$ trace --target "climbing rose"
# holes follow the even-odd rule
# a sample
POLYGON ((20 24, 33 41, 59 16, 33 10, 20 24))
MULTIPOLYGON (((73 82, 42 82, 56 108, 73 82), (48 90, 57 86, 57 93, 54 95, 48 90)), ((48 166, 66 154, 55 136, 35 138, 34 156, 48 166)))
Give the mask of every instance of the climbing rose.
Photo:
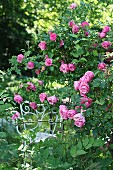
POLYGON ((54 33, 50 33, 50 40, 52 41, 56 41, 57 36, 58 35, 54 33))
POLYGON ((60 46, 61 48, 64 44, 64 41, 62 40, 60 40, 60 46))
POLYGON ((75 24, 74 24, 72 28, 72 32, 74 33, 78 33, 79 31, 79 26, 75 24))
POLYGON ((104 63, 99 63, 98 65, 98 69, 102 71, 104 71, 106 67, 106 64, 104 63))
POLYGON ((64 105, 60 105, 59 107, 59 111, 60 115, 62 118, 63 119, 65 120, 68 119, 68 114, 67 116, 68 112, 68 108, 64 105))
POLYGON ((101 42, 103 43, 101 44, 103 48, 107 49, 110 45, 111 47, 111 42, 109 41, 103 41, 105 42, 101 42))
POLYGON ((61 64, 60 69, 61 72, 66 73, 69 71, 68 64, 61 64))
POLYGON ((91 81, 94 77, 94 73, 92 71, 88 71, 83 75, 85 76, 89 76, 90 80, 91 81))
POLYGON ((108 26, 104 26, 103 30, 101 31, 105 33, 106 33, 110 31, 110 27, 108 26))
POLYGON ((36 91, 36 86, 31 82, 27 82, 28 86, 26 89, 27 91, 31 91, 30 90, 36 91))
POLYGON ((52 64, 52 59, 50 58, 48 58, 47 54, 46 56, 45 65, 47 66, 51 66, 52 64))
POLYGON ((20 63, 22 63, 22 61, 24 57, 22 54, 19 54, 17 57, 17 61, 20 63))
POLYGON ((41 50, 45 50, 46 48, 46 42, 44 41, 42 41, 38 44, 40 45, 38 45, 41 50))
POLYGON ((28 70, 29 69, 33 69, 34 67, 34 62, 28 62, 27 65, 28 70))
POLYGON ((77 5, 76 3, 73 3, 68 7, 73 10, 74 9, 78 6, 77 5))
POLYGON ((92 99, 87 97, 88 96, 85 96, 80 99, 80 104, 85 104, 87 108, 91 106, 92 102, 92 99))
POLYGON ((47 94, 45 93, 40 93, 39 96, 40 101, 43 103, 47 98, 47 94))
POLYGON ((15 94, 14 99, 15 102, 19 104, 23 102, 23 98, 18 94, 15 94))
POLYGON ((48 100, 49 104, 53 105, 57 103, 58 99, 58 98, 54 96, 49 96, 51 97, 47 97, 47 102, 48 100))
POLYGON ((69 21, 68 25, 69 27, 73 27, 75 24, 73 20, 72 20, 70 21, 69 21))
POLYGON ((89 34, 89 32, 85 32, 85 35, 88 36, 89 34))
POLYGON ((76 91, 80 89, 79 88, 81 82, 79 81, 75 81, 74 84, 74 88, 76 91))
POLYGON ((73 118, 75 122, 73 123, 78 127, 83 127, 85 124, 85 117, 80 113, 79 113, 75 114, 75 116, 73 118))
POLYGON ((34 110, 36 110, 38 106, 37 105, 35 102, 30 102, 30 107, 34 110))
POLYGON ((16 113, 12 116, 12 120, 13 120, 17 119, 20 115, 20 114, 17 110, 16 113))
POLYGON ((40 74, 41 70, 39 69, 37 70, 35 70, 35 72, 37 75, 40 74))
POLYGON ((79 87, 80 95, 82 96, 86 95, 89 91, 89 85, 87 83, 83 82, 82 81, 79 87))
POLYGON ((81 23, 81 25, 82 27, 89 26, 89 23, 85 21, 81 23))
POLYGON ((68 110, 68 111, 67 115, 69 119, 73 119, 74 115, 77 114, 77 111, 73 110, 68 110))
POLYGON ((72 71, 73 72, 76 68, 75 64, 73 64, 69 63, 68 66, 69 71, 72 71))
POLYGON ((100 38, 105 38, 106 36, 107 35, 103 32, 99 33, 98 34, 100 38))
POLYGON ((39 85, 44 85, 43 81, 42 80, 38 80, 39 85))

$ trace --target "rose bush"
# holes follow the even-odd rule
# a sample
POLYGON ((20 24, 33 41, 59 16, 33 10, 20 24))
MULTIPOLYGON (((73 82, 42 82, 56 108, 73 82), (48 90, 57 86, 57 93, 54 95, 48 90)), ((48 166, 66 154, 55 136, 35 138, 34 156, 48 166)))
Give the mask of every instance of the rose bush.
MULTIPOLYGON (((34 167, 39 166, 45 168, 50 166, 53 168, 60 168, 64 169, 72 167, 76 169, 99 169, 112 168, 113 166, 112 162, 113 152, 113 110, 113 66, 112 62, 113 48, 113 36, 112 27, 106 26, 101 26, 97 31, 96 27, 91 26, 89 21, 86 21, 85 15, 82 14, 83 6, 79 6, 73 3, 68 8, 64 18, 62 18, 62 22, 52 30, 51 30, 46 34, 39 35, 38 33, 37 50, 40 49, 36 56, 32 55, 32 51, 23 51, 23 53, 17 56, 13 56, 10 62, 12 66, 9 72, 14 71, 21 76, 21 71, 29 72, 30 76, 22 80, 22 84, 14 93, 14 100, 17 104, 17 108, 19 108, 19 104, 27 100, 30 102, 30 107, 34 110, 38 109, 37 104, 42 102, 50 111, 53 107, 57 111, 58 115, 62 117, 64 125, 64 133, 62 137, 58 134, 57 139, 55 139, 50 143, 47 141, 40 143, 38 147, 35 145, 29 149, 33 150, 33 155, 32 160, 34 167), (39 154, 44 154, 44 149, 46 149, 46 158, 36 160, 39 154), (56 164, 56 165, 50 161, 52 159, 56 164), (108 57, 109 59, 109 63, 106 62, 108 57), (60 145, 61 153, 58 148, 60 145), (55 82, 57 86, 53 86, 55 82), (38 148, 37 152, 34 150, 38 148), (46 165, 45 163, 44 159, 46 159, 46 165), (57 84, 61 84, 58 87, 57 84), (55 142, 58 140, 58 143, 55 142), (107 162, 105 166, 105 162, 107 162)), ((12 118, 18 121, 21 117, 21 114, 15 114, 12 118)))

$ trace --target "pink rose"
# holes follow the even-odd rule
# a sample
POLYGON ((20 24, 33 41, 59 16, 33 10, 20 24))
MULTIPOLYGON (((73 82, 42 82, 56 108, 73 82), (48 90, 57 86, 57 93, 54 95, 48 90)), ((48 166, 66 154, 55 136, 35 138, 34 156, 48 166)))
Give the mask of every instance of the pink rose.
POLYGON ((74 24, 72 28, 72 32, 74 33, 78 33, 79 31, 79 26, 75 24, 74 24))
POLYGON ((89 23, 85 21, 81 23, 81 25, 82 27, 89 26, 89 23))
POLYGON ((88 96, 85 96, 80 99, 81 100, 80 104, 85 104, 87 108, 91 106, 92 102, 92 99, 87 97, 88 96))
POLYGON ((74 9, 78 6, 77 5, 76 3, 73 3, 68 7, 73 10, 74 9))
POLYGON ((34 102, 30 102, 30 107, 34 110, 36 110, 38 107, 36 103, 34 102))
POLYGON ((40 101, 43 103, 47 98, 47 94, 45 93, 40 93, 39 96, 40 101))
POLYGON ((67 115, 69 119, 73 119, 74 115, 77 114, 77 111, 73 110, 68 110, 68 111, 67 115))
POLYGON ((92 71, 88 71, 83 75, 85 76, 89 76, 90 80, 91 81, 94 77, 94 73, 92 71))
POLYGON ((17 119, 20 115, 20 114, 17 110, 16 113, 12 116, 12 120, 13 120, 17 119))
POLYGON ((43 81, 42 80, 38 80, 39 85, 44 85, 43 81))
POLYGON ((28 62, 27 65, 28 70, 29 69, 33 69, 34 67, 34 62, 28 62))
POLYGON ((111 42, 109 41, 103 41, 105 42, 101 42, 103 43, 101 44, 103 48, 108 49, 109 46, 111 46, 111 42))
POLYGON ((60 40, 60 46, 61 48, 64 44, 64 41, 62 40, 60 40))
POLYGON ((27 82, 28 86, 26 89, 29 93, 30 90, 36 91, 36 86, 31 82, 27 82))
POLYGON ((68 25, 69 27, 73 27, 75 24, 73 20, 72 20, 70 21, 69 21, 68 25))
POLYGON ((47 66, 51 66, 52 64, 52 59, 47 57, 49 56, 47 54, 46 56, 45 65, 47 66))
POLYGON ((19 54, 17 57, 17 61, 20 63, 22 63, 22 61, 24 57, 22 54, 19 54))
POLYGON ((65 120, 68 119, 68 114, 67 116, 68 112, 68 108, 64 105, 60 105, 59 107, 59 111, 60 115, 62 118, 63 119, 65 120))
POLYGON ((74 84, 74 88, 77 92, 79 89, 79 87, 81 82, 79 81, 75 81, 74 84))
POLYGON ((89 34, 89 32, 85 32, 85 35, 88 36, 89 34))
POLYGON ((104 71, 106 67, 106 64, 104 63, 99 63, 98 65, 98 69, 102 71, 104 71))
POLYGON ((51 97, 47 97, 47 102, 48 100, 49 104, 53 105, 57 103, 58 99, 58 98, 54 96, 49 96, 51 97))
POLYGON ((75 64, 73 64, 69 63, 68 66, 69 71, 73 72, 76 68, 75 64))
POLYGON ((66 73, 69 71, 68 64, 61 64, 60 69, 61 72, 66 73))
POLYGON ((101 31, 105 33, 106 33, 110 31, 110 27, 108 26, 104 26, 103 30, 101 31))
POLYGON ((78 127, 83 127, 85 124, 85 117, 80 113, 79 113, 75 114, 75 116, 73 118, 75 122, 73 123, 78 127))
POLYGON ((37 75, 40 74, 41 70, 39 69, 37 70, 35 70, 35 72, 37 75))
POLYGON ((23 98, 18 94, 15 94, 14 99, 15 102, 19 104, 23 102, 23 98))
POLYGON ((103 32, 99 33, 98 34, 100 38, 105 38, 106 36, 107 35, 103 32))
POLYGON ((54 33, 50 33, 50 40, 52 41, 56 41, 57 36, 58 35, 54 33))
POLYGON ((89 85, 87 83, 83 82, 82 81, 79 87, 80 94, 81 96, 85 96, 89 91, 89 85))
POLYGON ((38 44, 40 45, 38 45, 41 50, 45 50, 46 48, 46 42, 44 41, 42 41, 38 44))

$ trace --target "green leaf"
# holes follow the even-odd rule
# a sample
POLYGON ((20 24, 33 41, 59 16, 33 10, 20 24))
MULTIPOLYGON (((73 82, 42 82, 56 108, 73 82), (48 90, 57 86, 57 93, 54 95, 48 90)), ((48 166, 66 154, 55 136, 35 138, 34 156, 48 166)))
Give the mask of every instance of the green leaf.
POLYGON ((94 141, 93 145, 94 147, 103 146, 104 145, 104 141, 102 139, 98 139, 94 141))
POLYGON ((78 61, 81 62, 87 62, 87 60, 83 57, 78 61))
POLYGON ((83 146, 86 147, 88 145, 89 141, 88 137, 86 137, 83 142, 83 146))
POLYGON ((0 105, 3 105, 5 103, 2 101, 0 101, 0 105))
POLYGON ((76 157, 76 146, 72 146, 70 151, 70 155, 73 157, 76 157))
POLYGON ((87 152, 83 150, 77 150, 76 152, 76 156, 78 156, 86 154, 87 152))
POLYGON ((8 135, 4 132, 0 132, 0 138, 6 138, 7 136, 8 135))
POLYGON ((83 149, 82 148, 82 142, 80 140, 76 146, 77 150, 83 149))

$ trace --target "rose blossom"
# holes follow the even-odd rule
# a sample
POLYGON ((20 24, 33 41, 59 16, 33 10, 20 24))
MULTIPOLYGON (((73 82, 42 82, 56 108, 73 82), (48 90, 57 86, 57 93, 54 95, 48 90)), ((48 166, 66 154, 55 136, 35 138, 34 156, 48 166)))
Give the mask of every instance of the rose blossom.
POLYGON ((38 45, 41 50, 45 50, 46 48, 46 42, 44 41, 42 41, 38 44, 40 45, 38 45))
POLYGON ((69 21, 68 25, 69 27, 73 27, 75 24, 73 20, 72 20, 70 21, 69 21))
POLYGON ((37 75, 40 74, 41 70, 39 69, 37 70, 35 70, 35 72, 37 75))
POLYGON ((89 26, 89 23, 85 21, 81 23, 81 25, 82 27, 89 26))
POLYGON ((62 40, 60 40, 60 46, 61 48, 64 44, 64 41, 62 40))
POLYGON ((58 34, 52 33, 50 31, 50 40, 52 41, 56 41, 57 35, 58 34))
POLYGON ((15 102, 19 104, 23 102, 23 98, 18 94, 15 94, 14 99, 15 102))
POLYGON ((37 105, 35 102, 30 102, 30 107, 34 110, 36 110, 38 106, 37 105))
POLYGON ((89 34, 89 32, 85 32, 85 35, 88 36, 89 34))
POLYGON ((66 73, 69 71, 68 64, 61 64, 60 69, 61 72, 66 73))
POLYGON ((45 65, 47 66, 51 66, 52 64, 52 59, 47 56, 49 55, 46 55, 45 65))
POLYGON ((19 54, 17 57, 17 61, 20 63, 22 63, 22 61, 24 57, 22 54, 19 54))
POLYGON ((105 42, 101 42, 103 43, 101 44, 103 48, 107 49, 110 45, 111 47, 111 42, 109 41, 103 41, 105 42))
POLYGON ((90 82, 94 77, 94 73, 92 71, 88 71, 83 75, 85 76, 89 76, 90 78, 90 82))
POLYGON ((108 26, 104 26, 103 30, 101 31, 105 33, 106 33, 110 31, 110 27, 108 26))
POLYGON ((87 97, 88 96, 85 96, 80 99, 81 100, 80 104, 85 104, 87 108, 91 106, 92 102, 92 99, 87 97))
POLYGON ((104 63, 99 63, 98 65, 98 69, 102 71, 104 71, 106 67, 106 64, 104 63))
POLYGON ((68 114, 67 116, 68 112, 68 108, 64 105, 60 105, 59 107, 59 111, 60 115, 62 118, 63 119, 65 120, 68 119, 68 114))
POLYGON ((40 101, 43 103, 47 98, 47 94, 45 93, 40 93, 39 96, 40 101))
POLYGON ((79 81, 74 81, 74 88, 77 92, 79 89, 79 87, 81 82, 79 81))
POLYGON ((75 114, 75 116, 73 118, 75 122, 73 123, 78 127, 83 127, 85 124, 85 117, 80 113, 79 113, 75 114))
POLYGON ((29 69, 33 69, 34 67, 34 62, 28 62, 27 65, 28 70, 29 69))
POLYGON ((67 115, 69 119, 73 119, 74 115, 78 113, 74 110, 68 110, 68 111, 67 115))
POLYGON ((74 9, 78 6, 77 5, 76 3, 73 3, 68 7, 73 10, 74 9))
POLYGON ((75 24, 74 24, 72 28, 72 32, 74 33, 78 33, 79 31, 79 26, 75 24))
POLYGON ((43 81, 42 80, 38 80, 39 85, 44 85, 43 81))
POLYGON ((76 68, 75 64, 73 64, 69 63, 68 66, 69 71, 72 71, 73 72, 76 68))
POLYGON ((30 90, 36 91, 36 86, 31 82, 27 82, 28 86, 26 89, 27 91, 31 91, 30 90))
POLYGON ((101 33, 98 33, 98 36, 101 38, 105 38, 106 36, 107 35, 103 32, 99 32, 101 33))
POLYGON ((82 81, 79 87, 80 95, 82 96, 86 95, 89 91, 89 85, 87 83, 83 82, 82 81))
POLYGON ((17 119, 20 115, 20 114, 17 110, 16 113, 12 116, 12 120, 13 120, 17 119))
POLYGON ((48 100, 49 104, 53 105, 57 103, 58 99, 58 98, 54 96, 49 96, 51 97, 47 97, 47 102, 48 100))

